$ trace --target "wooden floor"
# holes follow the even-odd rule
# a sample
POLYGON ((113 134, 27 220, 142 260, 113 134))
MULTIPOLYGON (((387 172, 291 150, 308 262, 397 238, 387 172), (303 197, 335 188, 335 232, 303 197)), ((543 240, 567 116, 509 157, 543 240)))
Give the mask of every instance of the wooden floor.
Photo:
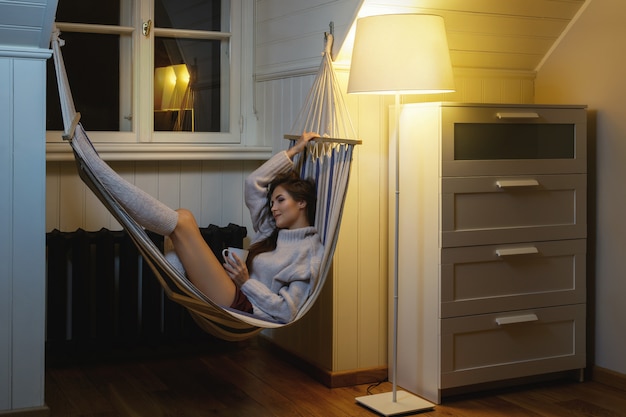
MULTIPOLYGON (((202 352, 169 353, 145 351, 141 357, 130 360, 113 359, 67 363, 49 363, 46 375, 46 401, 53 417, 183 417, 225 416, 234 417, 295 416, 316 417, 377 416, 372 412, 355 403, 355 397, 367 395, 368 385, 343 388, 329 389, 288 363, 256 340, 234 345, 221 343, 206 347, 202 352)), ((495 392, 468 395, 447 400, 430 411, 422 412, 419 416, 473 417, 560 416, 596 416, 601 417, 626 416, 626 392, 595 382, 559 381, 495 392)), ((391 385, 386 382, 370 389, 374 393, 391 391, 391 385)))

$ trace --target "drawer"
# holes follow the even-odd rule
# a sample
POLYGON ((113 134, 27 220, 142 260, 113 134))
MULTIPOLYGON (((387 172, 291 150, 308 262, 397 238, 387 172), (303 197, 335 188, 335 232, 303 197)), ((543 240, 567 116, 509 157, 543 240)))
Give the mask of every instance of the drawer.
POLYGON ((586 174, 573 174, 571 175, 536 175, 509 177, 505 176, 450 178, 442 178, 442 247, 448 247, 553 240, 586 238, 586 174))
POLYGON ((441 361, 441 389, 505 379, 583 368, 585 367, 585 305, 569 305, 566 306, 510 312, 506 313, 472 316, 442 320, 441 361))
POLYGON ((442 132, 442 176, 463 176, 507 174, 512 175, 527 174, 586 173, 586 140, 587 120, 585 106, 505 106, 489 105, 461 106, 447 105, 442 108, 441 128, 442 132))
POLYGON ((584 303, 586 299, 586 241, 581 239, 509 245, 479 246, 443 249, 441 256, 441 317, 445 318, 468 315, 570 304, 584 303))

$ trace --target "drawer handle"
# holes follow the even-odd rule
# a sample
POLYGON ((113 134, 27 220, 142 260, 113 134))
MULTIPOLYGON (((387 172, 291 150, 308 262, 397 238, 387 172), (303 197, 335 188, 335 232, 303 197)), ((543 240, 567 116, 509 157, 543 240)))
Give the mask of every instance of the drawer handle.
POLYGON ((510 248, 496 249, 496 253, 498 257, 509 256, 535 254, 539 253, 538 249, 533 246, 528 247, 510 248))
POLYGON ((539 118, 539 114, 535 112, 497 112, 496 115, 498 119, 535 119, 539 118))
POLYGON ((534 187, 539 185, 538 181, 534 179, 517 179, 513 180, 496 180, 496 184, 498 188, 504 188, 525 187, 534 187))
POLYGON ((504 317, 499 317, 495 320, 498 325, 503 325, 523 323, 535 321, 539 321, 537 315, 533 313, 534 314, 529 314, 516 316, 504 317))

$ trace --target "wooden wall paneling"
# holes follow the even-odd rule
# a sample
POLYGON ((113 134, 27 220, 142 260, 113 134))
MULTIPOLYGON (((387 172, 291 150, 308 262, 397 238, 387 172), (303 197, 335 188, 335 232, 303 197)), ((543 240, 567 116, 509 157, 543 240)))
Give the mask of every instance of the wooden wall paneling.
MULTIPOLYGON (((0 241, 0 410, 10 409, 11 399, 11 363, 12 341, 11 337, 12 325, 11 303, 12 269, 11 231, 12 213, 13 164, 12 153, 13 144, 11 136, 13 127, 12 112, 12 90, 8 88, 0 88, 0 230, 6 235, 0 241)), ((12 67, 10 59, 0 59, 0 78, 7 81, 8 86, 12 78, 12 67)))
POLYGON ((555 2, 548 0, 536 0, 518 4, 514 2, 500 2, 496 0, 489 0, 469 3, 462 0, 393 1, 365 0, 360 11, 361 15, 396 13, 434 13, 442 16, 446 23, 452 63, 455 68, 521 69, 530 72, 534 71, 544 56, 559 39, 560 35, 573 20, 583 4, 584 0, 561 2, 555 2))
POLYGON ((10 325, 12 349, 10 357, 11 369, 10 409, 43 407, 44 388, 45 294, 45 184, 45 102, 42 98, 45 88, 46 60, 41 58, 22 58, 12 60, 12 74, 7 85, 13 85, 11 133, 6 140, 13 140, 12 167, 11 213, 6 216, 11 219, 10 228, 12 278, 10 303, 12 324, 10 325))
POLYGON ((280 73, 294 73, 313 70, 319 65, 319 55, 324 49, 323 36, 325 31, 329 31, 329 25, 331 21, 335 23, 335 37, 338 41, 333 49, 336 51, 348 32, 356 10, 360 1, 354 0, 343 0, 330 2, 317 0, 310 2, 263 1, 257 3, 256 30, 256 65, 255 72, 263 76, 280 73))
POLYGON ((276 152, 277 148, 275 137, 275 131, 279 130, 279 128, 281 121, 282 110, 280 96, 280 91, 276 86, 280 87, 279 81, 270 81, 265 92, 266 96, 264 102, 264 110, 267 123, 266 124, 266 129, 265 133, 273 148, 273 152, 276 152))
POLYGON ((525 78, 520 81, 520 85, 521 93, 520 103, 535 103, 535 96, 534 92, 535 90, 535 86, 534 77, 531 79, 525 78))
POLYGON ((257 135, 259 135, 259 142, 260 142, 267 146, 271 144, 267 132, 269 128, 268 124, 269 120, 265 115, 267 112, 267 83, 261 83, 255 82, 254 90, 255 92, 255 100, 257 123, 257 135))
POLYGON ((303 81, 300 77, 292 77, 285 80, 280 89, 280 117, 278 122, 275 126, 276 129, 273 134, 273 139, 275 143, 275 149, 278 151, 286 148, 286 142, 282 139, 283 135, 289 131, 294 123, 298 112, 302 105, 299 92, 303 81))
POLYGON ((492 103, 498 103, 503 101, 502 93, 502 85, 500 80, 495 80, 485 79, 483 83, 483 97, 481 102, 492 103))
POLYGON ((210 224, 217 224, 221 222, 222 212, 221 196, 223 192, 222 187, 223 182, 220 175, 221 165, 221 161, 202 161, 201 180, 201 187, 198 191, 201 196, 201 213, 198 220, 202 225, 207 226, 210 224))
MULTIPOLYGON (((301 13, 305 7, 302 1, 284 0, 256 0, 257 6, 257 16, 256 14, 257 21, 264 21, 276 18, 278 16, 288 15, 296 13, 301 13)), ((326 0, 308 0, 306 3, 306 8, 311 8, 315 7, 318 8, 329 2, 326 0)))
POLYGON ((268 146, 272 143, 268 139, 267 135, 265 134, 266 130, 266 119, 267 118, 263 117, 264 112, 265 104, 263 100, 265 95, 265 83, 258 83, 254 82, 254 105, 256 121, 255 121, 257 129, 255 133, 258 137, 257 138, 257 142, 262 146, 268 146))
POLYGON ((455 87, 457 91, 456 94, 458 99, 453 101, 465 102, 469 102, 478 103, 483 101, 483 94, 482 79, 472 79, 464 77, 455 76, 455 87))
POLYGON ((276 131, 274 135, 274 140, 278 142, 278 149, 284 149, 282 138, 284 133, 287 133, 291 128, 296 119, 303 102, 301 98, 300 90, 303 82, 302 77, 292 77, 285 80, 284 86, 281 90, 281 108, 282 106, 280 125, 280 131, 276 131))
POLYGON ((241 161, 223 161, 222 164, 221 176, 223 184, 222 189, 222 214, 219 225, 223 226, 229 223, 242 224, 243 216, 244 210, 247 215, 247 208, 245 207, 243 194, 244 184, 244 176, 242 170, 243 165, 241 161))
MULTIPOLYGON (((568 14, 573 16, 580 5, 576 4, 585 0, 572 0, 564 2, 555 2, 543 0, 527 0, 522 3, 507 3, 496 0, 489 0, 474 2, 468 2, 464 0, 419 0, 419 6, 430 9, 443 7, 447 9, 461 9, 469 13, 512 13, 545 18, 558 18, 568 14)), ((403 0, 378 0, 375 2, 383 4, 387 1, 391 3, 402 3, 403 0)))
POLYGON ((189 209, 194 214, 199 225, 203 227, 208 225, 201 223, 202 215, 202 203, 203 199, 202 186, 203 178, 202 165, 202 161, 181 161, 179 167, 180 171, 180 175, 177 188, 179 193, 180 199, 176 207, 172 209, 183 208, 189 209))
POLYGON ((60 163, 56 162, 47 162, 46 167, 46 231, 48 232, 53 229, 53 225, 59 225, 60 207, 60 200, 59 196, 60 182, 60 163))
MULTIPOLYGON (((359 229, 360 217, 359 202, 358 175, 351 175, 351 182, 348 189, 341 225, 339 240, 333 261, 333 275, 334 299, 333 303, 334 317, 334 336, 335 344, 333 364, 333 370, 359 369, 359 346, 360 338, 358 325, 361 318, 358 313, 361 287, 360 275, 363 258, 360 242, 363 235, 359 229)), ((352 166, 352 174, 356 174, 356 166, 352 166)))
POLYGON ((157 176, 157 199, 174 210, 185 205, 181 199, 182 184, 181 177, 181 163, 178 161, 160 161, 156 163, 155 171, 157 176))
MULTIPOLYGON (((360 341, 359 356, 360 363, 382 365, 386 363, 387 344, 386 340, 387 324, 385 319, 387 311, 387 290, 385 277, 387 269, 386 249, 387 245, 387 224, 381 220, 387 218, 387 208, 386 199, 379 197, 387 190, 387 177, 386 164, 388 152, 387 142, 376 137, 386 124, 383 117, 358 117, 358 131, 365 135, 363 144, 359 146, 355 159, 354 185, 358 187, 359 250, 358 263, 359 284, 358 291, 359 302, 357 306, 359 337, 360 341)), ((381 111, 380 98, 369 97, 359 97, 359 114, 368 115, 381 111)))
POLYGON ((73 164, 65 163, 60 164, 59 198, 60 204, 59 220, 58 229, 66 231, 72 231, 85 226, 85 213, 86 195, 87 189, 82 182, 76 173, 76 169, 73 164))
MULTIPOLYGON (((340 371, 360 368, 362 362, 360 346, 362 340, 359 325, 361 318, 359 314, 361 283, 363 262, 367 256, 379 257, 378 253, 363 253, 361 241, 364 236, 360 226, 363 219, 361 214, 369 208, 361 205, 359 200, 364 197, 363 190, 366 194, 377 187, 371 183, 373 187, 366 190, 360 189, 361 181, 360 172, 361 162, 359 158, 363 145, 359 145, 356 150, 351 168, 351 173, 341 225, 337 248, 333 262, 333 309, 334 313, 333 328, 334 351, 333 360, 333 371, 340 371)), ((347 77, 337 74, 341 84, 342 91, 346 91, 347 77)))
POLYGON ((274 135, 275 127, 277 124, 277 120, 280 116, 280 112, 273 109, 280 103, 277 99, 275 103, 274 95, 276 95, 275 88, 272 86, 279 81, 271 81, 269 82, 262 83, 265 87, 263 93, 264 93, 262 113, 262 117, 264 121, 265 129, 263 133, 267 141, 272 147, 274 153, 277 150, 274 135))

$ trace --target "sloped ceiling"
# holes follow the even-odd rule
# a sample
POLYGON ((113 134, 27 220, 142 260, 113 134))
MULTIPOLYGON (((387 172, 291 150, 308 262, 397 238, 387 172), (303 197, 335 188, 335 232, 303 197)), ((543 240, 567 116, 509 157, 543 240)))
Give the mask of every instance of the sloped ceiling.
MULTIPOLYGON (((358 12, 358 17, 386 13, 429 13, 441 15, 445 19, 452 62, 454 68, 536 71, 543 60, 584 7, 585 3, 592 0, 364 0, 358 12)), ((0 46, 47 48, 50 30, 56 8, 57 0, 0 0, 0 46)), ((339 39, 343 45, 337 57, 339 61, 349 59, 353 37, 354 27, 339 39)), ((301 2, 303 7, 324 7, 320 2, 301 2)), ((271 2, 259 1, 259 7, 271 2)), ((358 2, 346 2, 358 6, 358 2)))
MULTIPOLYGON (((453 67, 494 70, 536 71, 554 46, 590 0, 364 0, 357 17, 394 13, 424 13, 440 15, 444 18, 453 67)), ((337 59, 341 61, 350 57, 354 34, 354 26, 347 35, 337 59)))

